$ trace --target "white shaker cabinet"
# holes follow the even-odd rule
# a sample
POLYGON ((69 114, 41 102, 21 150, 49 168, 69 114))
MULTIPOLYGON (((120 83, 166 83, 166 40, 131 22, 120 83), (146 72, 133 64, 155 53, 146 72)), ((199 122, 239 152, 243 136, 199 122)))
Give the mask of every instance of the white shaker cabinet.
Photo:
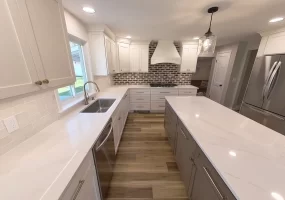
POLYGON ((103 76, 107 76, 108 74, 112 74, 118 72, 117 67, 117 58, 116 45, 114 41, 113 41, 109 38, 102 32, 96 32, 94 33, 90 33, 89 36, 90 49, 91 53, 92 70, 94 75, 103 76))
POLYGON ((183 44, 182 51, 182 61, 180 69, 180 72, 185 73, 195 73, 196 71, 196 69, 198 57, 197 48, 199 47, 195 44, 183 44))
POLYGON ((14 0, 10 1, 4 0, 0 0, 1 4, 1 19, 2 23, 1 40, 2 51, 0 57, 2 65, 0 79, 0 99, 6 98, 52 87, 58 87, 72 84, 75 80, 74 71, 71 56, 66 27, 61 1, 51 0, 14 0))
POLYGON ((130 71, 133 72, 148 72, 149 53, 149 45, 132 45, 131 43, 130 48, 130 71))
POLYGON ((128 72, 130 71, 130 45, 125 43, 118 43, 118 50, 119 64, 119 68, 121 73, 128 72))

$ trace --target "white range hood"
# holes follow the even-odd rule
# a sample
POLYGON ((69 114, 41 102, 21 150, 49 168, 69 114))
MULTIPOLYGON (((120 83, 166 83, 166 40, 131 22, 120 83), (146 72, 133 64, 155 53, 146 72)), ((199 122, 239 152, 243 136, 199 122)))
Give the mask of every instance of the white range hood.
POLYGON ((151 59, 151 64, 166 63, 173 63, 179 65, 181 64, 181 58, 175 46, 173 41, 168 41, 162 40, 164 41, 158 41, 158 44, 151 59))

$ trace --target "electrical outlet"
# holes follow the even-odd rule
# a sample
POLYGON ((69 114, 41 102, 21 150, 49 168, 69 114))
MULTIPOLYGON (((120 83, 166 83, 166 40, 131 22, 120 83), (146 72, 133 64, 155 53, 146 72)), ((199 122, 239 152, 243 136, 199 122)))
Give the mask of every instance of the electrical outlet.
POLYGON ((19 126, 17 121, 15 117, 16 116, 11 116, 13 117, 10 117, 6 119, 3 120, 4 123, 9 134, 10 133, 11 133, 19 129, 19 126))

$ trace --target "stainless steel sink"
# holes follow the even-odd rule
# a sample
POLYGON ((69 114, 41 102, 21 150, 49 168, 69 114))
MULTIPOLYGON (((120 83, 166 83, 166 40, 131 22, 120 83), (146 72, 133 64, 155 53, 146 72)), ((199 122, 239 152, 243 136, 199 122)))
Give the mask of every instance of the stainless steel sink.
POLYGON ((97 100, 85 109, 86 110, 81 111, 81 113, 104 113, 108 111, 108 110, 112 105, 115 101, 115 99, 99 99, 97 100))

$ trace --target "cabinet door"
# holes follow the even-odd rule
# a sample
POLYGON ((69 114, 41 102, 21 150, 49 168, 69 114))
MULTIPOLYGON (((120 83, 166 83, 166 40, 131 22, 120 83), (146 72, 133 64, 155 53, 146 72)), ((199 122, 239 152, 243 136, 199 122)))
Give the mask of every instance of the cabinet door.
POLYGON ((75 82, 75 78, 74 69, 71 57, 71 53, 68 39, 67 35, 67 31, 63 11, 62 5, 60 0, 24 0, 20 5, 23 10, 27 9, 29 16, 34 35, 41 60, 42 65, 39 69, 39 75, 41 80, 46 79, 50 80, 48 86, 52 87, 72 84, 75 82))
POLYGON ((283 54, 285 53, 285 32, 281 32, 281 33, 274 34, 269 36, 266 45, 264 52, 265 55, 283 54))
POLYGON ((111 45, 112 59, 113 69, 113 73, 119 73, 119 71, 117 61, 117 46, 115 42, 113 41, 111 41, 111 45))
POLYGON ((120 72, 124 73, 125 72, 129 72, 130 70, 130 66, 129 61, 130 63, 130 57, 129 44, 121 43, 118 44, 119 56, 119 60, 120 72))
POLYGON ((147 45, 142 45, 140 51, 141 49, 140 54, 140 72, 148 72, 149 64, 149 46, 147 45))
POLYGON ((106 54, 107 62, 108 73, 112 73, 111 74, 115 73, 115 69, 113 64, 112 53, 111 41, 106 37, 105 38, 105 50, 106 54))
POLYGON ((77 196, 72 197, 77 200, 97 200, 101 199, 98 196, 99 192, 98 189, 98 185, 96 175, 95 167, 92 165, 91 165, 86 173, 84 181, 79 191, 79 193, 77 193, 77 196))
POLYGON ((190 134, 182 124, 183 123, 179 122, 177 128, 177 137, 176 154, 176 158, 178 166, 180 170, 180 174, 186 188, 189 188, 190 178, 191 180, 192 171, 194 167, 193 158, 194 153, 196 149, 196 144, 190 134))
POLYGON ((180 71, 181 72, 187 72, 192 73, 196 72, 197 58, 198 60, 197 49, 197 45, 183 45, 182 60, 180 71))
POLYGON ((0 11, 1 15, 0 19, 1 25, 1 50, 0 59, 1 63, 0 84, 0 99, 27 93, 39 90, 41 88, 33 83, 39 80, 38 75, 36 70, 36 66, 29 48, 28 37, 26 33, 24 24, 22 22, 22 17, 20 12, 16 1, 6 0, 0 0, 0 11))
POLYGON ((197 167, 197 170, 196 170, 194 183, 191 194, 191 200, 209 200, 207 199, 214 200, 221 200, 223 199, 221 195, 219 193, 218 189, 215 187, 214 182, 212 182, 211 178, 206 168, 201 167, 197 167))
POLYGON ((131 45, 130 48, 130 71, 133 72, 140 72, 140 49, 138 45, 131 45))

